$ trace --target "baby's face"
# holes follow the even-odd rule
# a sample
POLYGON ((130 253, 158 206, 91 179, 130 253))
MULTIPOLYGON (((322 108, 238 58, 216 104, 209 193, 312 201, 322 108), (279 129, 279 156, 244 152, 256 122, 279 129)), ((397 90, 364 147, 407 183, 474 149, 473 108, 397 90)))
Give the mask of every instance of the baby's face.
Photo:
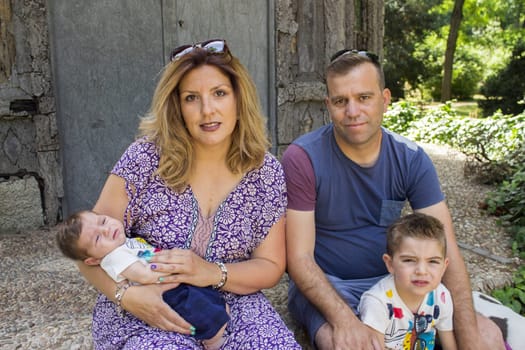
POLYGON ((88 212, 83 214, 82 215, 82 230, 78 242, 78 246, 86 249, 88 257, 89 256, 96 259, 101 259, 116 248, 124 243, 126 238, 122 222, 114 218, 107 216, 88 212))

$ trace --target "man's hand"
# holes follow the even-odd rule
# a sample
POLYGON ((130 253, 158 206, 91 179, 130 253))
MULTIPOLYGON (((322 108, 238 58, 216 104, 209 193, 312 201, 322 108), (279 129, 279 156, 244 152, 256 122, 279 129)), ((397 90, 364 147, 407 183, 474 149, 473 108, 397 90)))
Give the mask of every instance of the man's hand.
POLYGON ((383 350, 382 342, 378 341, 378 332, 367 326, 360 321, 355 316, 346 318, 345 321, 334 324, 325 323, 318 331, 315 338, 315 342, 319 349, 326 350, 330 349, 343 350, 351 349, 354 350, 383 350))
POLYGON ((346 349, 365 350, 383 350, 377 341, 375 332, 370 328, 360 322, 354 322, 351 327, 338 328, 334 328, 333 335, 334 349, 338 349, 342 350, 346 349))

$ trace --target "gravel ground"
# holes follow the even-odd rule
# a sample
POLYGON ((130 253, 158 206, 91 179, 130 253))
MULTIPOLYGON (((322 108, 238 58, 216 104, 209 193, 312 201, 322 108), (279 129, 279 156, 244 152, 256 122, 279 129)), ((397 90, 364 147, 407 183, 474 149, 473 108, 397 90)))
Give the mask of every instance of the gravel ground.
MULTIPOLYGON (((0 235, 0 269, 1 273, 0 304, 0 349, 91 349, 91 313, 97 291, 84 281, 72 262, 62 257, 54 243, 54 232, 51 228, 35 231, 0 235)), ((510 237, 495 223, 495 219, 478 210, 478 205, 492 187, 473 184, 463 177, 463 166, 465 159, 461 154, 446 147, 430 145, 423 145, 435 163, 454 219, 457 237, 469 269, 473 289, 484 291, 507 284, 511 279, 512 273, 520 262, 511 258, 510 237)), ((277 286, 265 292, 305 349, 309 349, 307 338, 302 330, 291 319, 286 310, 286 298, 287 278, 285 275, 277 286)))

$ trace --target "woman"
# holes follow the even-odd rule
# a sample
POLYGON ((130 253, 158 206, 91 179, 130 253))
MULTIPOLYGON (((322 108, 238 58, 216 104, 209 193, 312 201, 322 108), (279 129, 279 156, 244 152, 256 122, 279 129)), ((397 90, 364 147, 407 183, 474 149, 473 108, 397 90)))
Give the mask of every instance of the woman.
POLYGON ((102 292, 95 307, 93 322, 94 345, 98 349, 203 349, 202 344, 190 335, 196 330, 162 301, 162 293, 181 283, 199 286, 213 286, 221 291, 229 307, 230 317, 225 333, 224 349, 300 349, 292 335, 260 290, 277 284, 285 269, 284 215, 286 206, 286 192, 283 172, 279 163, 267 150, 269 144, 255 87, 246 69, 230 52, 224 40, 213 40, 193 45, 185 45, 174 50, 155 91, 150 112, 139 126, 141 137, 131 144, 112 170, 94 208, 97 213, 123 218, 132 235, 143 237, 151 244, 164 250, 151 258, 151 269, 172 273, 159 284, 138 286, 116 285, 98 268, 80 264, 81 273, 102 292))

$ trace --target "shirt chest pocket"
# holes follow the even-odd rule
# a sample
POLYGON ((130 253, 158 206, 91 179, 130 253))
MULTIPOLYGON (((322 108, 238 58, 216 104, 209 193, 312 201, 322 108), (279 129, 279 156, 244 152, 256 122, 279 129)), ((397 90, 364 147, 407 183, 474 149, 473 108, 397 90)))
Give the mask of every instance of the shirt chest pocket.
POLYGON ((401 216, 402 209, 404 209, 405 201, 386 200, 382 200, 381 210, 380 215, 380 226, 388 227, 396 220, 401 216))

